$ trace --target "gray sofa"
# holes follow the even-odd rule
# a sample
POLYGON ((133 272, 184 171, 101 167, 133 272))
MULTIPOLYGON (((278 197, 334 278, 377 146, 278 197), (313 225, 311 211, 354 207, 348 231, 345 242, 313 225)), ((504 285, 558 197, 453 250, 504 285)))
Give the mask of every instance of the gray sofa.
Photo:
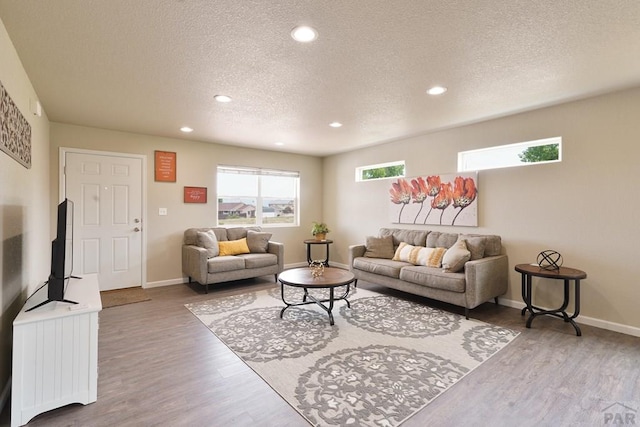
POLYGON ((353 245, 349 247, 349 266, 356 278, 356 284, 358 279, 463 307, 467 318, 470 310, 487 301, 493 299, 498 303, 497 297, 506 293, 508 285, 508 257, 502 253, 501 236, 489 235, 442 233, 435 231, 381 228, 378 236, 367 238, 367 244, 353 245), (439 248, 450 248, 455 245, 449 252, 449 258, 445 249, 439 250, 450 262, 455 248, 466 247, 469 252, 468 261, 459 258, 455 268, 431 267, 393 259, 389 255, 389 251, 379 251, 374 247, 367 248, 369 241, 372 247, 382 241, 393 241, 391 252, 397 257, 396 251, 403 241, 405 247, 413 249, 410 245, 416 247, 439 248), (458 240, 464 240, 464 244, 460 244, 458 240))
POLYGON ((190 228, 185 231, 182 249, 182 270, 190 282, 195 281, 205 286, 205 292, 208 292, 208 285, 212 284, 256 277, 273 274, 277 283, 278 274, 284 270, 284 245, 270 240, 271 234, 263 232, 259 227, 246 227, 226 228, 218 227, 216 228, 190 228), (246 246, 250 252, 231 255, 224 255, 221 251, 224 245, 240 243, 246 238, 246 246), (207 240, 204 233, 210 230, 214 233, 214 241, 207 240))

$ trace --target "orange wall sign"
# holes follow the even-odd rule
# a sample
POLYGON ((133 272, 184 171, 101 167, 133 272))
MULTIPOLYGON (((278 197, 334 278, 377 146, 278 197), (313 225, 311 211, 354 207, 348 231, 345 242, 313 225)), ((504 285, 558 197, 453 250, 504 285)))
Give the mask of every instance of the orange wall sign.
POLYGON ((207 187, 184 187, 184 203, 207 203, 207 187))
POLYGON ((155 151, 155 181, 168 182, 176 182, 176 152, 155 151))

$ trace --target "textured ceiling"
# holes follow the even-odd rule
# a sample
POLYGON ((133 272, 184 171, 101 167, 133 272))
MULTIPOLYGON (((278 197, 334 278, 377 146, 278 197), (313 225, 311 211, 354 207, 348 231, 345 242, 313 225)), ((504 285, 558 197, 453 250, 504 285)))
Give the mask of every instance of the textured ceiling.
POLYGON ((154 135, 317 155, 326 155, 602 93, 640 85, 640 2, 636 0, 388 0, 276 1, 262 0, 0 0, 0 16, 51 121, 154 135), (289 37, 291 29, 300 23, 316 27, 320 37, 311 44, 299 44, 289 37), (450 88, 446 94, 436 97, 425 95, 425 90, 436 83, 450 88), (217 93, 232 96, 233 102, 223 105, 212 100, 217 93), (178 130, 186 125, 196 130, 187 136, 178 130), (335 130, 327 124, 338 120, 345 125, 335 130))

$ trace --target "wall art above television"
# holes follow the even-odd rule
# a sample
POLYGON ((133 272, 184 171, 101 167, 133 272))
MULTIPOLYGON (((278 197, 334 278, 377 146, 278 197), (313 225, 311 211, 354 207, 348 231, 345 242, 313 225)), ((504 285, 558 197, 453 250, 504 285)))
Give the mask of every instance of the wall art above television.
POLYGON ((435 175, 425 175, 412 178, 399 178, 392 183, 389 190, 390 200, 390 218, 392 223, 459 226, 478 226, 477 214, 478 172, 464 172, 466 173, 435 175))
POLYGON ((0 82, 0 149, 14 159, 27 168, 31 168, 31 126, 17 107, 2 84, 0 82))

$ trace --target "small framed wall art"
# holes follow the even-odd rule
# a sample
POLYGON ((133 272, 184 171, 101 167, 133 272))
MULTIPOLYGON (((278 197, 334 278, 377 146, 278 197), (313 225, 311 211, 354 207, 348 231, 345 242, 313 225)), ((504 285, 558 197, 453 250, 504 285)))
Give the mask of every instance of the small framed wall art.
POLYGON ((155 168, 155 181, 164 182, 176 182, 176 152, 159 151, 155 151, 155 160, 154 164, 155 168))
POLYGON ((184 203, 207 203, 207 187, 184 187, 184 203))

